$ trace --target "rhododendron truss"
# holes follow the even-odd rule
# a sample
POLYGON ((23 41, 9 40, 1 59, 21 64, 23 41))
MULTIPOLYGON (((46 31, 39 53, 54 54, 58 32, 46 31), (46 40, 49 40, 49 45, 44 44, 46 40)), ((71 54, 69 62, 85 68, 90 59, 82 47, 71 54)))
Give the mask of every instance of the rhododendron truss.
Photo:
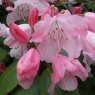
MULTIPOLYGON (((19 87, 20 88, 29 89, 27 92, 27 94, 29 90, 29 95, 65 95, 65 93, 72 93, 77 90, 77 93, 79 88, 79 93, 81 93, 80 89, 86 81, 88 81, 90 77, 90 85, 92 85, 93 81, 92 77, 95 77, 95 63, 94 65, 95 57, 95 13, 91 12, 85 12, 85 14, 83 8, 81 5, 75 6, 73 6, 73 2, 78 2, 74 0, 62 0, 64 1, 56 0, 17 0, 13 1, 10 1, 10 5, 12 3, 13 6, 9 5, 4 7, 6 10, 8 15, 6 17, 6 23, 0 23, 0 52, 3 53, 2 57, 0 54, 0 63, 2 63, 0 66, 0 75, 1 75, 0 81, 5 78, 9 75, 11 76, 11 73, 16 71, 16 76, 14 81, 13 79, 12 82, 16 81, 17 83, 13 85, 14 88, 9 87, 8 92, 7 89, 4 90, 4 94, 0 94, 1 95, 7 95, 7 93, 13 93, 10 95, 21 95, 17 93, 20 93, 26 90, 17 91, 19 87), (68 9, 60 9, 60 5, 63 4, 62 6, 68 3, 68 9), (8 70, 9 72, 3 79, 2 73, 6 74, 8 70), (11 62, 15 61, 16 59, 17 64, 15 63, 11 64, 11 62), (10 64, 15 67, 11 68, 10 64), (55 91, 58 91, 62 94, 56 93, 57 92, 55 91), (13 94, 14 92, 15 90, 17 94, 13 94), (7 69, 7 65, 8 66, 10 67, 7 69), (70 9, 71 7, 72 5, 72 9, 70 9), (11 7, 11 9, 7 8, 11 7), (35 94, 35 92, 37 93, 39 94, 35 94), (8 62, 5 61, 8 60, 8 62)), ((0 3, 1 7, 3 3, 1 1, 0 3)), ((8 77, 9 79, 7 80, 12 80, 8 77)), ((3 87, 1 83, 0 86, 3 87)), ((87 95, 85 94, 80 94, 82 95, 87 95)), ((72 95, 76 95, 74 94, 69 94, 72 95)), ((93 86, 90 87, 93 88, 93 86)), ((93 95, 95 94, 90 94, 93 95)))
POLYGON ((55 54, 56 54, 62 49, 66 50, 68 53, 70 57, 78 58, 82 49, 82 45, 81 42, 80 37, 85 37, 87 33, 88 28, 87 25, 82 17, 77 15, 72 15, 68 12, 67 11, 63 14, 58 13, 57 15, 52 17, 48 15, 47 14, 44 18, 44 20, 40 21, 34 25, 34 28, 35 32, 32 36, 32 41, 37 42, 39 42, 40 43, 37 48, 41 55, 41 59, 42 61, 45 60, 48 62, 52 62, 52 60, 55 56, 55 54), (76 20, 77 18, 77 22, 76 20))

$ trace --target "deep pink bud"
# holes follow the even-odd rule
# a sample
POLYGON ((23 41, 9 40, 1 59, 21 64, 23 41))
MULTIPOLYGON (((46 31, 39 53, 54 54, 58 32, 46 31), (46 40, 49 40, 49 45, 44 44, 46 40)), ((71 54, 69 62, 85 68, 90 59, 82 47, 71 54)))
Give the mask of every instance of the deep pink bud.
POLYGON ((79 5, 78 7, 74 7, 72 13, 73 14, 81 14, 81 7, 79 5))
POLYGON ((0 73, 3 73, 5 70, 5 65, 4 64, 0 64, 0 73))
POLYGON ((40 62, 40 56, 38 52, 34 49, 33 48, 31 49, 18 61, 17 68, 17 79, 19 80, 19 84, 25 89, 28 89, 32 84, 36 75, 39 68, 40 62))
POLYGON ((27 43, 29 40, 29 38, 26 33, 19 28, 16 24, 12 23, 10 23, 9 26, 10 32, 15 39, 23 43, 27 43))
POLYGON ((3 0, 3 2, 6 7, 11 6, 10 0, 3 0))
POLYGON ((38 9, 34 8, 36 9, 34 9, 31 11, 30 12, 28 17, 28 21, 31 27, 33 27, 36 22, 37 24, 38 18, 38 13, 39 15, 38 9))
POLYGON ((43 18, 48 14, 52 17, 58 13, 59 12, 57 7, 56 7, 53 5, 52 5, 48 7, 47 10, 44 11, 41 17, 41 19, 45 19, 43 18))

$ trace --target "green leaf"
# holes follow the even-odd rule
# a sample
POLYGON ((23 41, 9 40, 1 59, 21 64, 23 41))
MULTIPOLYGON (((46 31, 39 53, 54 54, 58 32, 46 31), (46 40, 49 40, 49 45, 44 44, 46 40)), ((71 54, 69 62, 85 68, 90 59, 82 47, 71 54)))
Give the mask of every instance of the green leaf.
POLYGON ((0 49, 0 61, 4 60, 8 53, 5 49, 1 48, 0 49))
POLYGON ((95 1, 89 1, 87 4, 88 9, 90 9, 95 10, 95 1))
POLYGON ((46 69, 42 74, 39 79, 39 82, 38 86, 40 90, 40 95, 48 95, 48 89, 50 85, 50 70, 48 69, 46 69))
POLYGON ((85 82, 79 81, 78 87, 79 91, 79 94, 81 95, 94 95, 92 94, 91 94, 92 84, 92 79, 90 78, 88 78, 85 82))
POLYGON ((62 50, 58 53, 63 55, 65 56, 68 56, 68 54, 64 49, 60 49, 62 50))
POLYGON ((77 88, 76 90, 69 92, 65 92, 64 91, 65 95, 79 95, 79 92, 77 88))
POLYGON ((16 62, 12 63, 0 77, 0 95, 4 95, 13 90, 18 84, 18 82, 16 78, 16 62))
POLYGON ((70 92, 68 91, 64 91, 57 87, 55 89, 54 95, 79 95, 79 93, 78 89, 75 90, 70 92))

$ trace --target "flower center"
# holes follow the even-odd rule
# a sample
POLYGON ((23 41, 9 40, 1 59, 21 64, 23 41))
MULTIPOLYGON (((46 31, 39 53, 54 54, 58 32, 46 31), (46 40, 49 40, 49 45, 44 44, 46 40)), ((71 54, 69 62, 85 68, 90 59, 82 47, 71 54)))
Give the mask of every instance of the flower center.
POLYGON ((60 41, 63 40, 67 40, 68 39, 65 33, 64 34, 64 30, 61 26, 58 20, 56 20, 52 29, 49 33, 49 35, 51 38, 52 39, 56 41, 57 41, 58 47, 60 51, 61 47, 60 41))

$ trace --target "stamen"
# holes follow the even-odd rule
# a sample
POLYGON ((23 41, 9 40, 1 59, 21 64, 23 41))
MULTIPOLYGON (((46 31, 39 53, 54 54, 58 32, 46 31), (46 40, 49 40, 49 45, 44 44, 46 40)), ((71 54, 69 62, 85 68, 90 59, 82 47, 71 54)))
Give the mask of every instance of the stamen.
POLYGON ((56 41, 57 41, 59 51, 61 49, 60 40, 61 39, 67 40, 68 39, 65 34, 63 29, 57 19, 54 23, 52 28, 50 32, 49 33, 50 38, 56 41))
POLYGON ((58 47, 58 48, 60 52, 61 47, 60 46, 59 38, 59 34, 57 30, 56 32, 56 35, 58 47))

